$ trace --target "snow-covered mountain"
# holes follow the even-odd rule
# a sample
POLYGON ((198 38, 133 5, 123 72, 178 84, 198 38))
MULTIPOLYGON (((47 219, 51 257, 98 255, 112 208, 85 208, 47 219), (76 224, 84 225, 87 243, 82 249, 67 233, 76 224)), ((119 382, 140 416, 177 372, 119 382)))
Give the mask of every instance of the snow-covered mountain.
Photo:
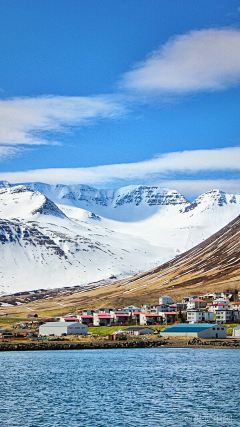
POLYGON ((240 195, 230 195, 215 189, 202 195, 191 203, 177 191, 164 188, 144 186, 130 186, 115 190, 98 190, 87 186, 77 185, 72 186, 29 183, 14 185, 1 181, 0 187, 0 294, 41 288, 82 285, 111 277, 126 277, 155 267, 200 243, 223 227, 240 214, 240 195))
MULTIPOLYGON (((91 211, 98 215, 111 219, 119 221, 136 221, 141 220, 158 211, 160 206, 186 206, 190 203, 177 191, 159 187, 139 186, 132 185, 115 190, 102 190, 83 185, 51 185, 40 183, 25 183, 24 185, 30 190, 39 191, 57 204, 76 207, 91 211)), ((2 181, 2 185, 8 185, 10 184, 2 181)))

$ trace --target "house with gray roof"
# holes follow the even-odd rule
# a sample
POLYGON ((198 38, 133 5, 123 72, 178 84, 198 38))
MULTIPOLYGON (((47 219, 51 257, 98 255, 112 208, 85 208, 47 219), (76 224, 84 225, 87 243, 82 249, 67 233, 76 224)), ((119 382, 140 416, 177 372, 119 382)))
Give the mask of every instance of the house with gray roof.
POLYGON ((44 324, 39 327, 39 335, 44 336, 51 336, 49 335, 59 336, 73 334, 80 334, 87 335, 88 333, 88 326, 79 322, 49 322, 44 324))

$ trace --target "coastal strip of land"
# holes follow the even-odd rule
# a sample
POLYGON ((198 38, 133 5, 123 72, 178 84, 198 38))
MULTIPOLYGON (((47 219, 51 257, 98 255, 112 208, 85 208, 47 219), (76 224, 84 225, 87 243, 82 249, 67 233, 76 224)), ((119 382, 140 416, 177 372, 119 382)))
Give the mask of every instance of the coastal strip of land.
POLYGON ((51 350, 82 350, 97 349, 142 348, 157 348, 161 347, 168 348, 197 348, 240 349, 240 340, 226 339, 228 340, 214 340, 216 339, 203 340, 192 338, 194 339, 178 340, 165 339, 155 340, 148 339, 144 340, 118 341, 97 341, 79 342, 58 340, 44 341, 36 341, 14 342, 8 341, 0 343, 0 351, 28 351, 51 350))

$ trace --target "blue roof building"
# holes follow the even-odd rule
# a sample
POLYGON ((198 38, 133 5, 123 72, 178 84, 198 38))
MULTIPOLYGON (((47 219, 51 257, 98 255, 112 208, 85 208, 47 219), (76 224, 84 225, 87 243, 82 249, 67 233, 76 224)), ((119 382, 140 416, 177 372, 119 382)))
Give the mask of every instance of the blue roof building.
POLYGON ((190 337, 205 338, 227 338, 227 332, 225 327, 221 325, 217 324, 208 324, 202 323, 200 324, 175 324, 167 328, 163 331, 161 331, 161 336, 171 336, 175 337, 180 336, 190 337))

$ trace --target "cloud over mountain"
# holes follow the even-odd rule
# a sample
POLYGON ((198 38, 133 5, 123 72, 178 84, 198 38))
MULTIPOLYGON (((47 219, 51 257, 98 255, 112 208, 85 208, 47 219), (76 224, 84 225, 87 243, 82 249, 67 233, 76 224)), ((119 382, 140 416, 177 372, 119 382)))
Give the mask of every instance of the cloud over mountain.
POLYGON ((143 92, 150 92, 166 94, 182 95, 194 92, 222 90, 235 85, 240 79, 240 30, 232 28, 222 28, 218 29, 210 28, 190 32, 186 34, 175 36, 157 50, 151 53, 145 60, 136 65, 135 69, 125 74, 123 82, 123 86, 128 89, 143 92))

